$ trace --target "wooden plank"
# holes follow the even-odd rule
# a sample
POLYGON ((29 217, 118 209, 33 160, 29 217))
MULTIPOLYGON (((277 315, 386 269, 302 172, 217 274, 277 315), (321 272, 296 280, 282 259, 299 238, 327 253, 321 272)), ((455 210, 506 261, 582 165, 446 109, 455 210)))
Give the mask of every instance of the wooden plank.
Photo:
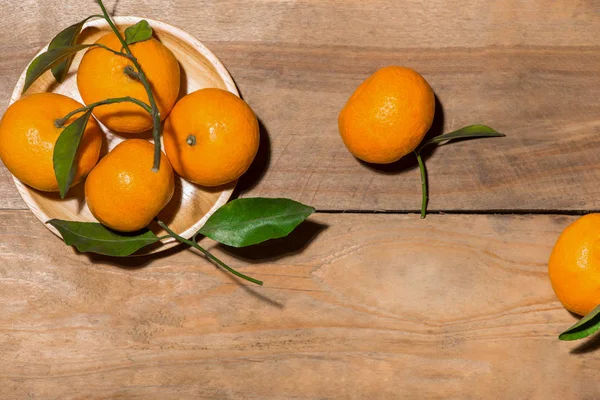
POLYGON ((27 206, 20 196, 13 182, 12 176, 0 161, 0 210, 16 210, 27 209, 27 206))
POLYGON ((330 49, 300 48, 293 46, 255 46, 251 52, 241 50, 243 46, 231 45, 223 58, 240 80, 242 92, 262 117, 272 141, 272 155, 270 165, 263 178, 247 195, 288 196, 311 204, 319 209, 400 210, 417 210, 420 205, 420 178, 415 159, 409 157, 392 166, 375 169, 359 162, 349 155, 337 133, 337 114, 358 82, 379 66, 396 63, 411 65, 423 73, 435 89, 444 109, 446 132, 476 122, 484 122, 509 135, 505 138, 489 139, 453 144, 436 149, 426 157, 431 189, 430 210, 537 210, 558 209, 583 210, 600 208, 600 188, 592 182, 600 181, 600 106, 592 99, 600 95, 600 46, 589 49, 552 48, 508 48, 413 50, 408 49, 378 50, 347 48, 330 49), (275 81, 265 80, 266 76, 280 76, 275 81), (263 56, 275 52, 278 56, 263 56), (227 54, 235 55, 229 61, 227 54))
MULTIPOLYGON (((352 159, 337 134, 336 115, 358 83, 381 65, 408 64, 423 73, 435 90, 445 113, 438 125, 447 131, 469 123, 485 122, 508 134, 508 138, 462 143, 440 148, 427 161, 431 182, 431 210, 543 210, 554 209, 587 210, 600 208, 600 121, 600 103, 600 35, 599 6, 595 1, 558 2, 549 0, 490 2, 483 0, 468 3, 433 0, 424 4, 391 0, 366 1, 277 1, 273 0, 212 2, 185 0, 153 2, 132 0, 119 2, 116 8, 118 15, 143 15, 176 25, 207 43, 230 69, 246 99, 258 113, 268 133, 259 161, 240 184, 245 196, 286 196, 311 204, 319 209, 417 210, 420 203, 419 176, 412 159, 392 167, 374 170, 352 159)), ((95 7, 87 2, 73 2, 67 8, 36 0, 5 0, 0 6, 5 22, 0 29, 0 112, 5 109, 12 86, 32 55, 60 28, 89 14, 95 7), (18 27, 19 42, 12 40, 18 27)), ((0 209, 24 208, 16 191, 6 183, 6 171, 0 172, 0 209)), ((116 2, 107 1, 111 10, 116 2)))
POLYGON ((433 215, 424 221, 413 215, 316 215, 287 240, 235 252, 206 243, 220 258, 267 282, 264 288, 243 286, 190 251, 171 252, 166 257, 119 260, 81 255, 66 247, 27 211, 0 212, 0 390, 1 398, 43 397, 62 398, 238 398, 261 399, 308 398, 498 398, 567 399, 597 398, 600 394, 597 372, 600 365, 599 341, 572 343, 558 342, 557 335, 575 320, 556 300, 546 275, 546 262, 557 235, 574 217, 556 216, 433 215))

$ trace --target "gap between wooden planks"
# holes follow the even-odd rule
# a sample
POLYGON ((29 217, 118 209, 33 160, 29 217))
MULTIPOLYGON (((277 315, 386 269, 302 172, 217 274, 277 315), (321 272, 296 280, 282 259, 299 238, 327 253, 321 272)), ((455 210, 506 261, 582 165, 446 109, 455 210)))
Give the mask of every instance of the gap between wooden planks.
POLYGON ((433 215, 422 221, 415 215, 364 215, 316 214, 287 239, 244 250, 230 250, 205 242, 219 257, 266 282, 265 288, 243 285, 190 251, 172 251, 162 257, 120 260, 77 254, 49 232, 29 211, 0 211, 0 392, 0 397, 49 396, 64 398, 89 395, 97 398, 132 397, 179 398, 183 397, 290 398, 392 398, 398 396, 418 398, 498 398, 557 398, 566 399, 595 398, 600 392, 596 377, 600 362, 600 341, 561 343, 556 336, 575 320, 556 300, 546 275, 547 258, 559 232, 576 217, 547 215, 433 215))

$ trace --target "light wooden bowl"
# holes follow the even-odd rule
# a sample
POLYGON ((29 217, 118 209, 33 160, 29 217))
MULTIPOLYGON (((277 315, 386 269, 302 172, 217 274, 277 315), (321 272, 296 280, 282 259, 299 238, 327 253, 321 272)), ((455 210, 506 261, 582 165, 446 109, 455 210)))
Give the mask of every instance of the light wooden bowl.
MULTIPOLYGON (((180 97, 202 88, 215 87, 225 89, 239 96, 238 91, 232 78, 217 57, 200 42, 185 32, 162 22, 146 19, 154 30, 155 36, 173 52, 181 66, 181 86, 180 97)), ((220 188, 204 188, 189 183, 178 177, 176 181, 175 195, 167 207, 159 214, 159 218, 166 223, 177 233, 186 238, 191 238, 214 212, 228 201, 235 186, 235 182, 220 188)), ((85 202, 83 182, 71 189, 63 201, 57 193, 44 193, 31 188, 14 178, 17 189, 28 206, 39 220, 43 223, 53 218, 67 220, 96 222, 85 202)), ((57 83, 49 71, 33 84, 24 95, 42 92, 53 92, 63 94, 83 103, 76 86, 76 72, 84 52, 80 52, 74 60, 66 80, 62 84, 57 83)), ((92 43, 111 30, 105 20, 99 19, 86 24, 80 38, 80 43, 92 43)), ((124 137, 102 126, 107 138, 102 155, 130 136, 124 137)), ((144 249, 136 255, 160 252, 177 245, 175 239, 167 238, 152 247, 144 249)), ((24 70, 12 94, 10 105, 21 97, 26 74, 24 70)), ((138 22, 143 18, 133 17, 115 17, 115 23, 123 29, 138 22)), ((165 234, 155 223, 149 227, 159 235, 165 234)), ((44 225, 60 238, 58 231, 49 224, 44 225)), ((151 133, 147 132, 136 136, 151 139, 151 133)), ((47 50, 47 45, 39 54, 47 50)))

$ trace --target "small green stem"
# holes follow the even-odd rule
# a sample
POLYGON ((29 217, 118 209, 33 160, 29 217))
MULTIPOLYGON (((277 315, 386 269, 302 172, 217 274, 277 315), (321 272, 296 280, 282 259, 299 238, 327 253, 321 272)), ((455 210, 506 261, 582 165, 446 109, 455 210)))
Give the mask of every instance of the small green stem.
POLYGON ((62 128, 67 121, 72 117, 77 114, 84 112, 99 106, 118 103, 126 102, 130 102, 138 105, 151 114, 151 107, 145 103, 135 98, 129 97, 122 97, 120 98, 116 98, 108 99, 94 103, 92 103, 86 106, 72 111, 62 118, 55 120, 55 126, 58 128, 62 128))
POLYGON ((99 43, 95 43, 90 46, 91 47, 98 47, 108 51, 115 54, 116 55, 124 57, 130 59, 130 56, 127 54, 120 52, 114 50, 110 48, 109 47, 99 43))
POLYGON ((134 68, 128 65, 124 68, 124 72, 125 74, 139 82, 143 81, 139 73, 134 70, 134 68))
POLYGON ((420 171, 421 178, 422 194, 421 217, 422 219, 426 218, 427 211, 428 195, 428 189, 427 174, 426 169, 419 150, 414 152, 417 158, 418 163, 420 171))
POLYGON ((153 171, 156 172, 160 169, 161 149, 161 143, 160 139, 161 135, 161 119, 159 110, 150 84, 136 57, 134 56, 125 40, 115 25, 101 0, 97 0, 99 5, 103 12, 103 16, 121 43, 127 54, 129 59, 131 60, 138 72, 140 77, 140 80, 147 93, 150 105, 152 109, 151 115, 153 120, 153 136, 155 149, 153 171))
POLYGON ((236 276, 261 286, 264 285, 262 281, 252 278, 237 271, 230 267, 213 255, 208 251, 203 248, 197 243, 193 241, 184 238, 178 235, 174 232, 165 224, 161 221, 157 221, 158 223, 167 233, 180 242, 188 245, 198 250, 204 254, 207 258, 217 265, 223 268, 236 276))

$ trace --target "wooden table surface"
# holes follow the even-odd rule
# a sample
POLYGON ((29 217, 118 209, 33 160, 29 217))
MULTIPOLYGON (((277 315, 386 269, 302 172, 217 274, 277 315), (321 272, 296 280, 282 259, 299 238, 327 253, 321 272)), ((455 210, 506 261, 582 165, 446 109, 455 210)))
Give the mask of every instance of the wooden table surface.
MULTIPOLYGON (((55 237, 33 216, 17 193, 7 170, 0 165, 0 398, 244 398, 255 399, 321 398, 599 399, 600 339, 569 343, 557 341, 557 335, 576 320, 553 296, 545 266, 558 234, 579 214, 600 209, 600 4, 597 0, 468 1, 330 0, 124 0, 105 3, 118 14, 159 19, 183 29, 207 44, 230 70, 243 95, 259 116, 266 131, 257 163, 239 184, 240 196, 289 197, 315 206, 319 212, 287 239, 237 251, 204 241, 218 256, 267 283, 261 288, 247 285, 218 270, 200 256, 182 247, 156 258, 116 259, 78 254, 55 237), (441 147, 428 155, 432 214, 423 222, 414 213, 420 206, 419 173, 412 159, 379 170, 360 163, 348 154, 337 132, 337 114, 355 87, 378 67, 392 64, 409 65, 424 74, 440 100, 435 129, 446 132, 470 123, 486 123, 507 134, 506 138, 464 142, 441 147)), ((60 29, 97 11, 93 1, 3 0, 0 4, 0 112, 4 112, 16 80, 33 55, 60 29)))

